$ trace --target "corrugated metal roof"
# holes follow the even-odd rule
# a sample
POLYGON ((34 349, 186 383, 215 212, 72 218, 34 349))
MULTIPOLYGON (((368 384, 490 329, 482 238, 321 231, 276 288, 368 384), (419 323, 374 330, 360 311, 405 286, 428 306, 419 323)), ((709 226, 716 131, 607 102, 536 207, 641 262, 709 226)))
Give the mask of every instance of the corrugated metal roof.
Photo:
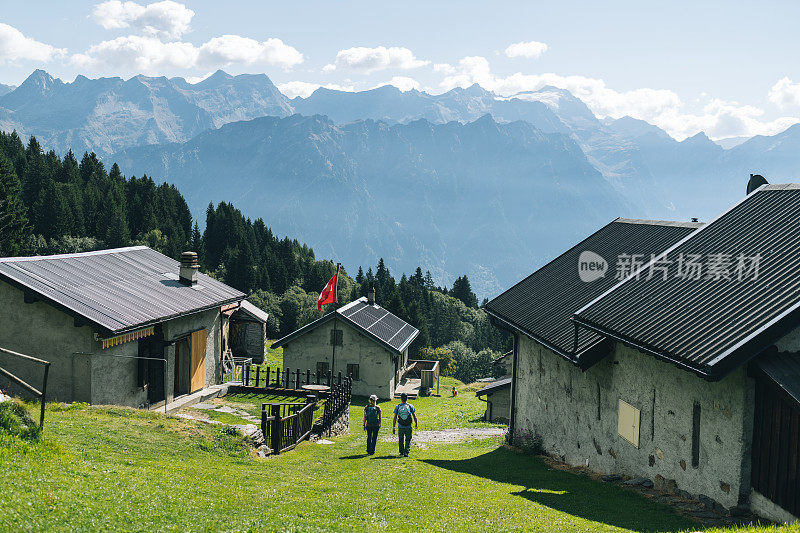
POLYGON ((198 283, 191 287, 182 285, 178 280, 179 262, 144 246, 81 253, 47 256, 0 258, 0 278, 49 302, 96 325, 105 332, 115 334, 154 324, 177 316, 189 314, 243 299, 244 294, 204 274, 199 274, 198 283))
MULTIPOLYGON (((617 258, 621 254, 641 254, 649 260, 650 254, 658 254, 698 228, 703 224, 662 221, 649 221, 618 218, 489 302, 484 307, 489 314, 542 343, 564 356, 572 359, 575 340, 575 327, 570 319, 573 313, 602 294, 619 281, 615 279, 617 258), (583 251, 591 251, 604 258, 608 266, 606 276, 590 282, 583 282, 579 276, 579 257, 583 251)), ((587 350, 601 342, 603 337, 592 331, 579 329, 577 354, 587 350)))
MULTIPOLYGON (((797 326, 800 306, 800 185, 772 185, 761 187, 705 226, 666 251, 668 279, 657 276, 650 279, 629 279, 618 284, 605 294, 576 313, 574 320, 582 325, 680 365, 710 379, 718 379, 772 343, 790 327, 797 326), (698 255, 704 268, 699 279, 676 276, 681 255, 687 259, 691 253, 698 255), (760 254, 758 276, 751 272, 739 281, 735 270, 740 254, 749 259, 760 254), (723 254, 733 262, 728 269, 733 279, 714 279, 712 267, 721 257, 715 254, 723 254)), ((752 258, 744 263, 746 269, 753 265, 752 258)))
POLYGON ((800 402, 800 354, 791 352, 776 352, 762 354, 755 360, 755 364, 780 387, 797 401, 800 402))
POLYGON ((476 392, 476 396, 481 396, 490 393, 496 392, 502 389, 510 387, 512 379, 510 375, 497 380, 493 382, 481 389, 476 392))
POLYGON ((420 331, 377 304, 369 304, 365 296, 338 309, 334 313, 330 313, 278 340, 272 344, 272 348, 277 348, 291 341, 321 324, 330 320, 335 316, 344 320, 393 351, 401 354, 417 336, 420 331))
POLYGON ((269 314, 248 301, 247 300, 243 300, 240 305, 239 309, 237 311, 245 313, 255 319, 264 323, 268 321, 269 314))

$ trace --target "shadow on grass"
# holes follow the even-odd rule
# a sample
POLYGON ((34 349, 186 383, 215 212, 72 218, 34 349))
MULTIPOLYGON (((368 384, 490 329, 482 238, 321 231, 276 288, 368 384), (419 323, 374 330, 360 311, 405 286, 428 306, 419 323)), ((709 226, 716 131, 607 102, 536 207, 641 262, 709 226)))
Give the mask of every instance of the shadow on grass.
POLYGON ((538 457, 520 454, 505 448, 498 448, 490 452, 472 458, 459 460, 431 459, 421 461, 436 467, 472 475, 498 482, 521 486, 522 489, 511 494, 565 513, 605 524, 640 532, 657 532, 682 531, 692 527, 697 528, 697 524, 679 515, 667 506, 650 501, 643 497, 615 485, 600 482, 568 472, 551 469, 538 457))
POLYGON ((386 455, 382 456, 376 456, 371 459, 382 459, 380 460, 387 459, 398 459, 402 458, 401 456, 397 455, 386 455))
POLYGON ((357 459, 361 459, 369 456, 367 455, 369 454, 354 454, 356 455, 352 455, 339 457, 339 459, 344 459, 348 460, 357 459))

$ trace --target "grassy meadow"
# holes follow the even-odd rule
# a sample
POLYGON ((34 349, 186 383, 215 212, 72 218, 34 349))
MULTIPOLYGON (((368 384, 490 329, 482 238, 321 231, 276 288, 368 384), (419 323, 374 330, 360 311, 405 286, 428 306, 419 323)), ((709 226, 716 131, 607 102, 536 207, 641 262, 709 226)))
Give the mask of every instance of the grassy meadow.
MULTIPOLYGON (((292 452, 263 459, 256 457, 243 438, 219 426, 125 408, 54 404, 49 406, 42 439, 35 444, 10 436, 0 436, 0 530, 7 531, 338 531, 695 531, 699 525, 663 506, 623 488, 549 467, 543 459, 504 447, 502 437, 412 447, 411 458, 397 458, 396 443, 379 441, 375 456, 364 456, 365 436, 361 429, 363 399, 351 407, 351 433, 328 444, 304 443, 292 452)), ((421 431, 492 426, 479 420, 485 405, 474 397, 475 388, 447 380, 459 388, 459 395, 416 399, 421 431)), ((391 434, 391 409, 396 402, 383 402, 384 437, 391 434)))

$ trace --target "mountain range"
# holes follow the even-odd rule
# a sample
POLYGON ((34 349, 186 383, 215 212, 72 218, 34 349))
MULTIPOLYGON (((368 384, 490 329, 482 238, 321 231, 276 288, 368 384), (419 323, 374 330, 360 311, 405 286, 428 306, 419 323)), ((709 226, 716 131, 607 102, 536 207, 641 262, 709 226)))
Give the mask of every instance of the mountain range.
POLYGON ((148 175, 177 184, 200 219, 207 202, 232 201, 250 217, 261 217, 276 230, 310 243, 321 256, 338 258, 348 265, 369 265, 384 257, 394 270, 408 271, 419 264, 445 283, 466 271, 480 296, 493 295, 603 223, 617 216, 687 220, 690 216, 706 220, 743 195, 748 174, 758 172, 775 182, 794 181, 800 173, 800 124, 774 136, 727 140, 725 149, 702 133, 679 142, 658 127, 633 118, 598 119, 582 101, 563 89, 548 87, 504 99, 476 85, 436 95, 386 86, 358 93, 320 88, 306 98, 287 99, 265 75, 229 75, 221 71, 194 85, 181 78, 149 77, 88 79, 82 76, 67 84, 39 69, 16 88, 0 86, 0 128, 36 136, 44 146, 59 152, 92 150, 109 162, 118 161, 126 174, 148 175))

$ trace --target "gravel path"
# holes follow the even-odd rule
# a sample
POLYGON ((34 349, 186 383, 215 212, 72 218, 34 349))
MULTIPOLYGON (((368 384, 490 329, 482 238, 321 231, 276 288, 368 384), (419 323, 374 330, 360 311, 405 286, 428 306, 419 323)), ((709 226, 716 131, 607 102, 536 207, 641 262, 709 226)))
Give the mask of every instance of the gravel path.
MULTIPOLYGON (((415 432, 412 439, 412 443, 454 443, 466 440, 479 439, 483 439, 503 435, 507 429, 500 427, 494 428, 461 428, 442 430, 431 430, 415 432)), ((387 442, 396 440, 396 436, 391 434, 382 438, 382 441, 387 442)))

